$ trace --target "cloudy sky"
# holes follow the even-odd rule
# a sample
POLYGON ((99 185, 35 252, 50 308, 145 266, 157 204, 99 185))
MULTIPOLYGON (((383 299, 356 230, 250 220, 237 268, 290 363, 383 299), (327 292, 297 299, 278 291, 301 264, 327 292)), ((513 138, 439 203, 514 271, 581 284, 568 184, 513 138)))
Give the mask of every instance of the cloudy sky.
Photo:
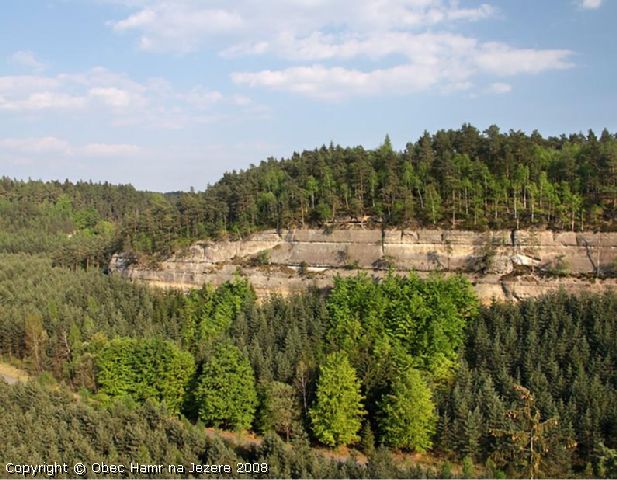
POLYGON ((398 149, 427 129, 456 128, 468 121, 483 129, 494 123, 505 129, 539 130, 545 134, 617 128, 616 41, 617 0, 67 0, 3 0, 0 18, 0 175, 23 178, 109 180, 152 190, 202 189, 228 170, 244 168, 270 156, 279 157, 329 143, 375 147, 388 132, 398 149))

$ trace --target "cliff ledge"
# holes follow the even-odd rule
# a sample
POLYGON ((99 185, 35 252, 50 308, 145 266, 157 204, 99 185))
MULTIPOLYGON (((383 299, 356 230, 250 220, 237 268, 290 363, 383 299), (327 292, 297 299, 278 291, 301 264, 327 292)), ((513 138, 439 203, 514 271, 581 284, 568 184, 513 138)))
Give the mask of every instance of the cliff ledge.
POLYGON ((247 276, 260 296, 276 293, 284 295, 312 286, 323 288, 331 285, 335 275, 355 275, 359 270, 383 277, 389 268, 401 273, 414 271, 423 276, 435 271, 464 274, 469 278, 483 301, 523 298, 542 294, 562 287, 571 292, 586 290, 599 291, 617 286, 616 279, 594 279, 596 273, 612 271, 617 258, 617 233, 563 232, 522 230, 481 232, 453 230, 385 230, 352 229, 324 230, 304 229, 284 232, 264 231, 242 240, 230 241, 202 241, 194 243, 189 249, 164 261, 155 269, 133 264, 127 254, 114 254, 110 266, 110 272, 157 287, 186 289, 199 287, 207 282, 218 284, 231 279, 237 271, 247 276))

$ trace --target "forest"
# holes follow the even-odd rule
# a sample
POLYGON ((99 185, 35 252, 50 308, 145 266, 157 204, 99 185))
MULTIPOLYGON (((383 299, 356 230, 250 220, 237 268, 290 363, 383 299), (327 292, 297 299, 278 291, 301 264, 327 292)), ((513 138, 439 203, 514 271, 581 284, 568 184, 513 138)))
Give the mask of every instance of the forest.
POLYGON ((327 225, 342 221, 375 224, 384 227, 436 227, 479 230, 533 227, 561 230, 588 230, 611 231, 617 230, 617 136, 604 129, 599 136, 592 132, 544 138, 537 132, 529 134, 519 131, 502 132, 494 125, 481 132, 467 123, 459 129, 426 133, 400 151, 394 151, 388 136, 380 147, 369 151, 361 147, 347 148, 331 145, 294 154, 286 160, 270 158, 243 171, 226 173, 219 181, 200 191, 166 193, 137 192, 134 187, 87 183, 24 181, 1 178, 0 186, 0 251, 13 253, 20 251, 50 252, 59 264, 74 267, 100 266, 113 250, 132 251, 147 257, 164 257, 200 238, 240 238, 261 229, 327 225))
POLYGON ((617 229, 617 136, 608 132, 552 137, 464 125, 459 129, 426 134, 397 153, 387 138, 376 150, 327 146, 231 173, 201 191, 158 193, 105 183, 0 179, 0 362, 27 370, 32 380, 12 386, 0 381, 0 477, 6 462, 100 461, 113 462, 268 464, 268 471, 255 476, 273 478, 617 477, 617 293, 570 295, 563 291, 514 303, 479 304, 469 281, 460 275, 399 276, 392 272, 379 280, 366 273, 336 279, 332 288, 258 299, 250 283, 239 274, 231 281, 186 292, 157 290, 108 274, 107 265, 113 252, 133 252, 138 262, 155 262, 199 239, 240 238, 259 230, 311 226, 329 227, 349 221, 384 227, 432 227, 479 230, 531 226, 554 229, 610 231, 617 229))
POLYGON ((366 275, 338 279, 330 292, 313 290, 287 298, 275 296, 258 303, 249 283, 241 277, 215 288, 207 285, 186 295, 149 289, 97 271, 54 266, 50 257, 5 253, 0 259, 0 355, 7 361, 27 369, 39 379, 24 385, 0 386, 2 430, 9 440, 0 449, 0 457, 95 459, 121 462, 136 459, 189 464, 194 461, 268 462, 271 477, 461 477, 550 476, 611 477, 617 475, 617 294, 571 296, 563 292, 518 303, 479 305, 467 280, 459 276, 421 278, 391 275, 379 282, 366 275), (224 442, 203 427, 258 433, 261 442, 242 446, 224 442), (434 460, 431 464, 392 459, 412 452, 434 460), (316 447, 348 453, 337 460, 322 456, 316 447), (533 431, 536 447, 529 447, 533 431))

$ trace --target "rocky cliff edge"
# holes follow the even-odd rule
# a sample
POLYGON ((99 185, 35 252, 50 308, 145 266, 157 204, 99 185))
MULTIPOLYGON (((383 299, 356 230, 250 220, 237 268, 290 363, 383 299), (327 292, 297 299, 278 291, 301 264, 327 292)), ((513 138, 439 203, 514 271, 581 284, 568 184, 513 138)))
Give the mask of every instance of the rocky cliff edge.
POLYGON ((205 283, 219 284, 232 278, 238 272, 247 276, 260 296, 275 293, 285 295, 313 286, 324 288, 330 285, 336 275, 355 275, 359 270, 381 277, 390 269, 401 273, 415 271, 422 277, 437 270, 446 274, 459 273, 469 277, 482 301, 526 298, 561 288, 574 292, 585 290, 598 291, 617 286, 617 281, 611 278, 599 279, 615 269, 617 260, 617 233, 561 232, 538 230, 493 231, 483 232, 453 230, 373 230, 359 229, 320 230, 306 229, 281 232, 263 231, 243 240, 202 241, 160 263, 156 268, 146 268, 132 262, 129 254, 115 254, 111 260, 110 271, 135 281, 144 282, 157 287, 186 289, 199 287, 205 283))

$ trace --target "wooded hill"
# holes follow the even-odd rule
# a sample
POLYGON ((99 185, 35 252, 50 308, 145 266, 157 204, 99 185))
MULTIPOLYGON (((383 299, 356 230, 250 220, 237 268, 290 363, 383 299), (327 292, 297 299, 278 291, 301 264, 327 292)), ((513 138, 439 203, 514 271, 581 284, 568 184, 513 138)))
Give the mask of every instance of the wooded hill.
POLYGON ((0 386, 0 431, 6 434, 0 453, 40 461, 61 455, 81 460, 120 461, 135 457, 153 461, 270 462, 270 476, 373 477, 451 476, 450 461, 464 464, 462 475, 617 477, 617 294, 571 296, 563 292, 514 304, 479 305, 468 281, 461 277, 401 277, 391 274, 379 281, 364 275, 337 279, 331 292, 309 291, 286 298, 274 296, 258 303, 251 285, 241 277, 215 288, 209 285, 189 293, 155 291, 102 273, 112 252, 129 250, 155 260, 202 238, 239 237, 260 229, 359 221, 390 227, 442 226, 479 229, 533 226, 560 229, 616 229, 617 139, 607 132, 546 139, 517 132, 501 134, 495 126, 482 133, 467 124, 459 130, 426 134, 401 152, 394 152, 388 139, 376 151, 330 146, 279 161, 271 159, 242 172, 228 174, 203 192, 164 194, 135 191, 134 187, 85 183, 0 180, 0 358, 51 380, 52 385, 0 386), (249 429, 269 437, 260 447, 233 450, 205 438, 203 426, 237 430, 249 429), (368 457, 368 464, 330 462, 315 456, 310 446, 356 448, 368 457), (393 465, 392 452, 427 452, 442 465, 429 469, 393 465), (80 403, 57 389, 82 393, 80 403))
POLYGON ((227 173, 217 182, 203 191, 162 194, 138 192, 133 187, 86 183, 15 181, 4 177, 0 182, 0 251, 52 251, 60 264, 101 264, 111 250, 128 250, 161 257, 200 238, 241 237, 260 229, 326 225, 337 220, 379 224, 385 227, 435 227, 474 229, 492 229, 533 227, 566 230, 593 229, 607 231, 617 229, 617 137, 605 130, 598 136, 593 132, 545 138, 536 132, 529 135, 519 131, 501 132, 495 125, 482 132, 470 125, 464 125, 458 130, 441 130, 432 135, 426 133, 399 152, 393 150, 388 136, 382 146, 374 150, 331 146, 294 154, 288 159, 269 159, 244 171, 227 173))
POLYGON ((562 293, 514 304, 478 305, 467 281, 459 277, 422 279, 391 276, 379 282, 362 275, 339 280, 328 295, 313 290, 284 299, 276 296, 258 304, 249 284, 241 278, 216 288, 209 286, 189 293, 153 291, 95 271, 75 271, 51 266, 51 260, 22 254, 0 256, 0 356, 37 374, 44 373, 83 395, 82 406, 39 390, 0 388, 4 411, 0 424, 10 437, 4 451, 44 459, 49 452, 64 451, 83 458, 122 459, 134 457, 156 459, 257 459, 267 457, 281 469, 270 472, 274 476, 362 476, 450 476, 448 461, 466 465, 462 475, 616 476, 617 468, 617 294, 573 296, 562 293), (261 449, 233 453, 204 441, 202 426, 237 430, 248 429, 294 442, 292 451, 273 440, 261 449), (331 464, 314 456, 308 446, 351 446, 369 456, 369 468, 331 464), (392 467, 391 452, 428 452, 442 463, 432 471, 392 467), (26 435, 14 426, 26 425, 26 435), (72 432, 70 439, 59 432, 72 432))

